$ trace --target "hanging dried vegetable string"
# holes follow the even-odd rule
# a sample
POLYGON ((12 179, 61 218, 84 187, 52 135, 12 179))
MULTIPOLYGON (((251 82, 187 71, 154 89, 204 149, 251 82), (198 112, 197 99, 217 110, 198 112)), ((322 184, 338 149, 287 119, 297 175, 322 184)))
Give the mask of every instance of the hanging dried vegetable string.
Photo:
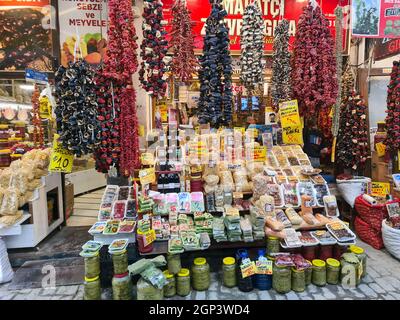
POLYGON ((198 106, 198 113, 199 123, 204 124, 208 123, 213 127, 218 127, 230 123, 232 119, 232 73, 231 58, 229 50, 229 30, 223 18, 228 14, 223 8, 221 0, 210 0, 212 7, 210 15, 206 21, 203 54, 199 60, 201 67, 199 72, 200 86, 200 96, 198 106))
POLYGON ((340 110, 342 94, 342 83, 341 83, 343 68, 343 58, 342 54, 343 50, 343 26, 342 28, 343 12, 342 7, 338 6, 335 10, 335 14, 336 18, 335 20, 336 38, 336 60, 338 87, 338 92, 335 104, 333 108, 332 131, 332 136, 337 137, 339 129, 340 121, 340 110))
POLYGON ((292 90, 290 81, 290 77, 292 69, 290 63, 291 55, 289 51, 289 22, 283 18, 275 28, 275 34, 273 46, 273 64, 272 68, 273 72, 272 79, 272 100, 275 112, 279 109, 279 102, 290 101, 292 94, 292 90))
POLYGON ((183 0, 176 0, 172 8, 172 21, 171 38, 169 42, 170 49, 172 47, 173 56, 172 65, 171 67, 174 77, 181 82, 186 82, 192 79, 198 65, 198 61, 194 53, 194 37, 192 31, 192 24, 190 18, 190 13, 183 0))
POLYGON ((143 32, 143 40, 141 46, 141 59, 142 57, 141 67, 139 73, 139 78, 143 88, 149 93, 153 94, 157 98, 161 99, 165 96, 167 85, 166 78, 167 64, 170 58, 166 57, 168 44, 165 38, 166 33, 163 26, 162 2, 158 0, 145 0, 144 2, 142 30, 143 32))
POLYGON ((40 116, 39 98, 40 94, 38 86, 35 84, 33 93, 31 99, 32 105, 32 109, 33 117, 32 115, 33 133, 33 140, 35 148, 42 148, 44 145, 44 134, 40 116))
POLYGON ((325 135, 330 132, 329 121, 329 115, 331 106, 336 102, 338 87, 336 71, 336 63, 334 53, 334 41, 329 29, 329 22, 323 14, 321 8, 314 2, 309 3, 305 8, 299 20, 294 46, 292 80, 292 86, 294 98, 298 100, 301 115, 304 115, 306 124, 312 122, 315 117, 319 118, 319 126, 323 130, 325 135))
POLYGON ((386 120, 387 136, 384 143, 387 147, 387 150, 394 156, 400 149, 400 61, 394 61, 390 80, 388 87, 387 102, 387 113, 386 120))
POLYGON ((256 1, 247 6, 243 15, 243 22, 241 30, 241 55, 240 59, 241 69, 241 80, 247 91, 248 96, 251 97, 255 89, 261 88, 264 79, 263 74, 264 65, 262 60, 263 56, 264 42, 264 24, 261 11, 256 1))

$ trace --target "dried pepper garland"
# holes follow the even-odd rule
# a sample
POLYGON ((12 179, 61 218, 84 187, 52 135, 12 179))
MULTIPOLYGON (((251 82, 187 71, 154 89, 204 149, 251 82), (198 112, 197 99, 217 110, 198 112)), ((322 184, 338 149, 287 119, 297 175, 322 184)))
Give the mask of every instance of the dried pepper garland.
POLYGON ((56 87, 55 93, 57 106, 55 110, 57 125, 57 131, 60 135, 60 140, 65 148, 69 150, 74 154, 79 157, 84 154, 93 153, 95 146, 98 142, 100 137, 100 125, 97 119, 97 103, 95 77, 95 72, 83 59, 78 61, 69 63, 67 68, 60 66, 55 75, 56 87))
MULTIPOLYGON (((331 105, 335 105, 338 89, 336 70, 336 63, 334 53, 334 41, 329 29, 329 22, 323 14, 321 8, 310 3, 304 10, 302 15, 299 20, 294 46, 292 79, 293 95, 298 100, 301 114, 305 116, 306 123, 321 114, 320 120, 324 121, 329 114, 331 105)), ((320 122, 320 126, 325 124, 320 122)))
POLYGON ((340 126, 338 134, 337 149, 337 162, 345 168, 356 170, 364 168, 367 160, 370 156, 370 149, 368 141, 368 127, 366 114, 367 110, 367 107, 364 100, 354 92, 345 98, 342 104, 341 109, 340 126))
POLYGON ((192 24, 190 18, 190 13, 183 0, 176 0, 172 8, 172 22, 171 37, 169 44, 172 49, 173 55, 172 65, 171 68, 175 78, 183 82, 191 80, 198 64, 198 60, 194 54, 194 37, 192 31, 192 24))
POLYGON ((36 148, 40 148, 44 146, 44 132, 41 121, 40 115, 39 98, 40 94, 38 86, 35 83, 35 85, 31 100, 32 102, 32 110, 33 116, 32 114, 33 134, 33 139, 34 145, 36 148))
POLYGON ((384 142, 387 147, 388 151, 392 154, 397 153, 400 149, 400 61, 394 61, 392 70, 391 77, 388 87, 387 104, 387 113, 386 120, 387 136, 385 142, 384 142))
POLYGON ((110 26, 108 30, 108 36, 109 42, 102 72, 99 76, 100 87, 98 92, 100 113, 98 118, 102 126, 101 142, 95 153, 97 169, 103 172, 107 171, 113 166, 117 167, 122 175, 128 176, 133 174, 134 169, 140 167, 139 152, 138 123, 136 109, 136 93, 132 86, 132 74, 136 72, 138 66, 136 50, 137 46, 136 42, 137 38, 133 20, 132 5, 129 0, 110 0, 108 5, 110 26))
POLYGON ((335 22, 336 36, 336 61, 338 88, 338 92, 335 104, 333 108, 332 131, 332 136, 337 137, 339 129, 340 121, 340 111, 342 91, 342 81, 341 83, 343 68, 343 58, 342 54, 343 50, 343 26, 342 28, 343 12, 342 7, 338 6, 335 10, 335 14, 336 18, 335 22))
POLYGON ((278 110, 280 102, 289 101, 292 95, 292 90, 290 81, 290 77, 292 69, 290 63, 291 55, 289 51, 289 22, 283 18, 275 28, 275 34, 273 46, 273 64, 272 68, 273 72, 272 79, 272 101, 274 109, 278 110))
POLYGON ((144 0, 143 21, 142 25, 143 39, 141 46, 141 59, 142 57, 141 67, 139 73, 139 78, 143 88, 148 92, 159 98, 164 97, 167 89, 166 74, 167 70, 166 63, 169 59, 166 57, 168 44, 165 38, 166 33, 163 26, 162 2, 158 0, 144 0))
POLYGON ((200 86, 200 96, 198 106, 199 113, 198 114, 199 122, 203 124, 210 123, 212 127, 217 127, 228 124, 232 119, 232 72, 231 59, 229 51, 229 43, 228 28, 223 19, 228 14, 223 8, 221 0, 210 0, 212 7, 210 15, 206 21, 206 32, 204 40, 203 54, 200 59, 200 63, 201 67, 199 72, 200 86))
POLYGON ((241 80, 249 95, 251 95, 252 91, 260 87, 263 83, 263 68, 264 68, 262 60, 263 56, 264 38, 264 24, 261 11, 256 2, 255 2, 248 5, 245 10, 243 17, 243 22, 241 30, 241 55, 240 59, 241 67, 241 80))

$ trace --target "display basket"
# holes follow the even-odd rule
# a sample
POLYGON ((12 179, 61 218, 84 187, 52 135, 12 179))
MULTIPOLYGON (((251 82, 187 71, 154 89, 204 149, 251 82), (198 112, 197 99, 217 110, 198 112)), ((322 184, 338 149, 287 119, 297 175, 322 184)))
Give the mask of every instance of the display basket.
POLYGON ((382 237, 386 250, 396 258, 400 260, 400 231, 399 229, 395 229, 386 224, 386 219, 382 221, 382 237))
POLYGON ((355 225, 355 230, 359 238, 363 241, 370 245, 374 248, 378 250, 383 249, 384 245, 382 237, 382 233, 373 228, 359 217, 356 217, 355 220, 354 227, 355 225))
POLYGON ((392 201, 389 201, 384 204, 379 204, 373 205, 368 202, 364 199, 362 195, 361 195, 356 198, 355 203, 355 208, 360 218, 370 225, 373 228, 378 231, 381 231, 382 221, 388 217, 388 214, 386 204, 396 203, 400 202, 399 198, 392 201))
POLYGON ((351 179, 347 180, 343 180, 337 179, 336 181, 338 190, 339 190, 341 195, 346 202, 352 207, 354 207, 355 199, 360 195, 365 193, 369 193, 371 183, 371 179, 367 177, 356 176, 351 179))

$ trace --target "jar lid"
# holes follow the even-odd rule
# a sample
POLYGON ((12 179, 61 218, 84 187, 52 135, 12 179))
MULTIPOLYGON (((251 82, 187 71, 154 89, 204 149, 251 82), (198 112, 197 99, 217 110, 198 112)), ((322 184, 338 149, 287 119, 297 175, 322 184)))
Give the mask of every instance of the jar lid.
POLYGON ((235 258, 231 257, 225 257, 223 260, 223 264, 227 265, 231 265, 235 264, 235 258))
POLYGON ((364 249, 360 247, 353 245, 352 245, 349 247, 351 252, 355 254, 362 254, 364 253, 364 249))
POLYGON ((168 270, 164 270, 166 271, 163 271, 163 273, 167 279, 170 279, 174 277, 174 274, 170 273, 168 270))
POLYGON ((85 281, 88 282, 93 282, 98 280, 99 278, 99 276, 95 276, 97 277, 91 278, 85 277, 85 281))
POLYGON ((206 259, 202 257, 201 257, 194 259, 194 264, 197 265, 205 265, 206 263, 206 259))
POLYGON ((189 269, 185 268, 183 268, 179 271, 178 276, 183 277, 185 277, 190 275, 190 273, 189 269))
POLYGON ((317 267, 325 267, 326 265, 326 263, 322 260, 318 259, 314 259, 312 262, 313 265, 317 267))
POLYGON ((271 240, 279 240, 279 238, 274 236, 268 236, 268 239, 271 240))
POLYGON ((304 272, 304 269, 298 269, 295 267, 293 267, 292 270, 294 272, 301 273, 299 272, 304 272))
POLYGON ((337 260, 332 258, 328 258, 326 261, 327 264, 334 267, 340 267, 340 262, 337 260))
POLYGON ((127 272, 120 274, 114 274, 114 277, 117 278, 123 278, 128 276, 129 274, 128 270, 127 272))

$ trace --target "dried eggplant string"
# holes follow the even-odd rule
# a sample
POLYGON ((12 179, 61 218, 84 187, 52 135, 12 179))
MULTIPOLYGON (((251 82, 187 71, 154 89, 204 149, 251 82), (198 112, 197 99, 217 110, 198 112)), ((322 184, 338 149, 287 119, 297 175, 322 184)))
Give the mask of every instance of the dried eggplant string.
POLYGON ((342 54, 343 50, 343 26, 342 28, 343 12, 342 7, 338 6, 335 10, 335 14, 336 18, 335 22, 336 34, 336 61, 337 71, 338 89, 338 93, 335 104, 333 108, 332 133, 333 137, 337 137, 339 129, 340 121, 340 111, 342 91, 342 83, 341 83, 343 68, 343 58, 342 54))

